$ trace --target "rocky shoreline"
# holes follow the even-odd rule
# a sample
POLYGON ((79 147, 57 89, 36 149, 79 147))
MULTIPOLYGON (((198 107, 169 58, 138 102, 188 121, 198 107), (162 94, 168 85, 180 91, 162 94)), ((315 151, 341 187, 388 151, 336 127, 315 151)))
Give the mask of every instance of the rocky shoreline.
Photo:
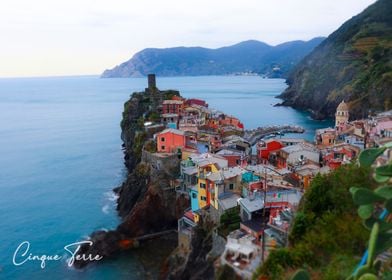
MULTIPOLYGON (((179 173, 179 159, 175 157, 164 163, 166 168, 158 169, 154 168, 154 160, 145 148, 149 146, 147 139, 152 138, 151 132, 145 129, 142 120, 144 116, 155 113, 153 103, 144 92, 132 93, 131 98, 124 105, 123 118, 121 124, 125 166, 128 170, 128 174, 123 184, 113 190, 118 195, 117 206, 118 213, 122 220, 116 229, 108 231, 96 231, 90 235, 89 240, 93 242, 91 246, 87 244, 83 245, 78 252, 79 255, 83 254, 100 255, 103 259, 114 257, 122 252, 139 247, 143 248, 144 244, 149 241, 139 241, 138 237, 168 230, 177 230, 177 221, 189 204, 189 200, 183 195, 177 195, 170 182, 176 179, 179 173)), ((173 254, 164 264, 160 270, 160 279, 183 279, 183 273, 190 273, 188 269, 182 271, 173 267, 173 254)), ((90 261, 76 260, 73 267, 80 269, 88 265, 90 261)), ((177 94, 178 92, 167 91, 160 94, 177 94)), ((174 235, 175 242, 170 243, 177 245, 177 235, 174 235)), ((172 246, 173 251, 177 246, 172 246)), ((191 256, 188 261, 193 261, 191 256)), ((196 238, 195 242, 201 241, 196 238)), ((140 252, 143 249, 136 249, 140 252)))

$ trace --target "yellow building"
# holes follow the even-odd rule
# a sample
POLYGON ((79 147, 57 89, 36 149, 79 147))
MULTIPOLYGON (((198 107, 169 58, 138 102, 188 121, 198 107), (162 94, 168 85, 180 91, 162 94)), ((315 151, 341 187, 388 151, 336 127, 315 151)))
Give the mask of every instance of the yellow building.
POLYGON ((211 185, 210 187, 211 182, 206 179, 207 175, 214 173, 218 173, 220 171, 215 163, 208 163, 207 165, 199 167, 198 178, 198 194, 199 208, 202 208, 210 204, 211 198, 211 185))
POLYGON ((216 173, 220 172, 221 169, 228 167, 228 162, 225 158, 215 155, 208 153, 198 155, 191 155, 192 160, 195 164, 198 170, 197 176, 198 180, 197 182, 198 200, 199 208, 202 208, 210 204, 211 198, 214 193, 214 187, 211 181, 207 180, 207 176, 216 173))

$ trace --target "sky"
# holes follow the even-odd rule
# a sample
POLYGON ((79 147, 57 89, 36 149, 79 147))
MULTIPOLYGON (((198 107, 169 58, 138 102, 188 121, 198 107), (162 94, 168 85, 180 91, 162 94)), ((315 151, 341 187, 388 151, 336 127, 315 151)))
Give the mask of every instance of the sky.
POLYGON ((347 20, 359 13, 375 0, 194 0, 36 0, 5 0, 0 2, 0 77, 76 75, 100 74, 104 70, 115 66, 131 58, 133 54, 147 47, 165 48, 179 46, 199 46, 213 48, 234 44, 244 40, 255 39, 273 45, 292 40, 307 40, 319 36, 327 36, 347 20))

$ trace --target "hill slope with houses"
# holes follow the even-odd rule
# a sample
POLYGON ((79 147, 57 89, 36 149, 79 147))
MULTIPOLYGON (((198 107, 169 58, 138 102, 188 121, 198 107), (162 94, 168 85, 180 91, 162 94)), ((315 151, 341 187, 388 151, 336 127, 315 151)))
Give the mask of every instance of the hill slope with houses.
MULTIPOLYGON (((244 137, 244 126, 238 118, 213 109, 204 100, 183 98, 177 90, 159 90, 156 86, 154 75, 149 75, 149 87, 144 92, 134 93, 125 104, 121 126, 125 150, 125 160, 129 173, 126 180, 116 191, 119 195, 117 208, 122 221, 116 230, 95 232, 91 236, 94 245, 81 247, 83 253, 96 253, 107 258, 143 244, 148 237, 175 231, 176 246, 171 254, 162 265, 161 274, 162 279, 209 279, 237 275, 244 278, 251 278, 253 274, 273 276, 275 266, 262 266, 272 263, 288 270, 306 263, 316 272, 322 268, 337 272, 340 276, 355 265, 351 257, 360 255, 366 243, 367 234, 356 215, 348 189, 351 184, 357 183, 366 187, 371 185, 368 171, 352 166, 360 151, 375 146, 380 146, 392 141, 392 112, 375 115, 369 119, 349 121, 350 113, 348 106, 343 102, 337 107, 335 127, 318 130, 315 136, 316 142, 312 143, 296 138, 272 138, 260 140, 256 146, 256 154, 252 153, 251 144, 244 137), (322 223, 333 224, 343 232, 324 232, 325 243, 320 244, 311 236, 324 227, 322 223), (332 263, 308 262, 321 254, 336 260, 332 263), (332 252, 328 246, 331 237, 336 239, 332 252), (343 263, 347 270, 335 268, 336 262, 343 263), (356 228, 356 234, 352 235, 349 229, 356 228), (293 236, 302 236, 301 242, 293 236), (331 206, 337 211, 332 213, 331 206), (357 246, 351 246, 353 241, 357 246)), ((88 263, 79 261, 74 265, 81 268, 88 263)))

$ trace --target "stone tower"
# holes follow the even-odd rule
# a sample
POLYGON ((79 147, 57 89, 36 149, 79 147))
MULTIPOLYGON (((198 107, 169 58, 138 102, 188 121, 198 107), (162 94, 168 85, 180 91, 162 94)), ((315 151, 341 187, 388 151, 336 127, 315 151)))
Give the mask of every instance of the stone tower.
POLYGON ((343 101, 338 105, 337 110, 335 116, 335 127, 341 127, 345 126, 348 122, 349 118, 349 109, 347 104, 343 101))
POLYGON ((155 74, 148 74, 148 87, 151 91, 152 90, 156 89, 156 79, 155 74))

